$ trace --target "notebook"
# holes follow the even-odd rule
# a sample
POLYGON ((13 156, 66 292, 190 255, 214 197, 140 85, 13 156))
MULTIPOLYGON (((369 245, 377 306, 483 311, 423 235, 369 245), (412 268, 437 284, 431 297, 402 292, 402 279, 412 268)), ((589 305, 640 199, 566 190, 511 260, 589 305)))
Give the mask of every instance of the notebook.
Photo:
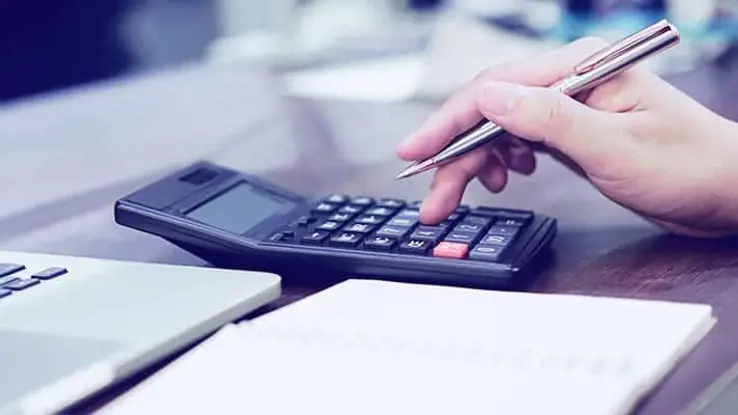
POLYGON ((245 413, 342 415, 347 414, 626 414, 709 332, 715 321, 709 305, 564 295, 503 292, 368 280, 348 280, 307 298, 247 322, 224 327, 212 337, 112 403, 101 413, 200 413, 241 414, 245 413))

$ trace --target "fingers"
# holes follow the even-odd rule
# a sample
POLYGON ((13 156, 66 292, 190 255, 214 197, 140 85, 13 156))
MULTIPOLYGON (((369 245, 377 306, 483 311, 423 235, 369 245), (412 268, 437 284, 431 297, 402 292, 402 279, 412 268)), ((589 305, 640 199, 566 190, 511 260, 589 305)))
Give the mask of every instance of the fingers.
POLYGON ((484 71, 475 80, 455 94, 448 100, 414 133, 401 143, 397 151, 400 158, 407 161, 423 159, 431 156, 437 152, 457 135, 481 120, 484 116, 477 107, 477 90, 481 84, 491 80, 497 80, 526 85, 539 86, 550 85, 572 72, 575 65, 584 58, 603 47, 604 41, 594 38, 585 38, 549 52, 543 54, 504 64, 484 71))
POLYGON ((461 201, 466 186, 477 174, 484 165, 488 162, 490 153, 488 149, 482 148, 477 151, 472 152, 453 162, 442 166, 437 169, 432 180, 430 192, 421 205, 420 214, 421 222, 427 224, 436 224, 442 222, 454 211, 461 201))
POLYGON ((508 132, 524 139, 542 143, 567 155, 586 170, 609 158, 624 150, 626 144, 621 140, 611 140, 614 131, 622 127, 606 113, 590 108, 572 98, 552 90, 540 87, 531 87, 495 81, 488 81, 477 88, 476 105, 484 116, 502 127, 508 132))

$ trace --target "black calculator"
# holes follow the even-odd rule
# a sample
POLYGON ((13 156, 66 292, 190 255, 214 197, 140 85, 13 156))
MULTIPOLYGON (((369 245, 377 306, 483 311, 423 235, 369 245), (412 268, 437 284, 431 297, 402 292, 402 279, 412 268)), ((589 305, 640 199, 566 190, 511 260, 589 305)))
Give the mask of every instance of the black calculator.
POLYGON ((140 189, 116 202, 114 212, 116 223, 161 237, 216 266, 296 274, 308 278, 325 272, 352 278, 369 278, 411 282, 491 288, 520 288, 533 278, 540 260, 549 249, 556 232, 556 219, 530 211, 481 206, 461 206, 440 224, 424 224, 419 221, 419 203, 395 198, 380 198, 358 195, 335 194, 317 198, 309 198, 274 185, 259 178, 203 160, 140 189))

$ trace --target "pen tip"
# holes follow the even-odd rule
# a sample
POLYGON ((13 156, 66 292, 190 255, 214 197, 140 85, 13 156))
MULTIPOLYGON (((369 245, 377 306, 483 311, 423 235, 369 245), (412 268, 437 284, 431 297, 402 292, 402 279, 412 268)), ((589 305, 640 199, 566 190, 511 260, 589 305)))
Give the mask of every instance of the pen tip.
POLYGON ((432 159, 431 159, 420 162, 417 162, 407 167, 396 176, 395 180, 400 180, 412 176, 430 169, 435 165, 432 159))

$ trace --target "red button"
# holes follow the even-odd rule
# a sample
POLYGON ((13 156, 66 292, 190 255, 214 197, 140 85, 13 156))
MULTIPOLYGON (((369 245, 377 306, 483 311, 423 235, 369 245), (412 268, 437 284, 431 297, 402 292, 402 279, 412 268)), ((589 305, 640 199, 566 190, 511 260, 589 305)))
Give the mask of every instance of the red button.
POLYGON ((433 252, 433 256, 437 257, 454 258, 458 259, 465 258, 467 254, 468 250, 468 245, 462 243, 448 242, 444 242, 439 243, 434 249, 433 252))

